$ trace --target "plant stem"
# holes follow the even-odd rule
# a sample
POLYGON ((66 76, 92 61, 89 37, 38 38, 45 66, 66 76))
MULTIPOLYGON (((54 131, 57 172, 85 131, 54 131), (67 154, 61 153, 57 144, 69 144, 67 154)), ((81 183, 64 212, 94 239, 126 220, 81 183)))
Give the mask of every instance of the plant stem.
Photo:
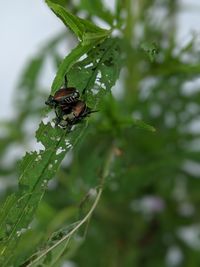
POLYGON ((103 186, 106 178, 109 174, 110 166, 112 162, 114 155, 114 147, 112 146, 110 150, 106 159, 102 174, 98 188, 99 188, 98 193, 94 202, 88 213, 86 215, 78 224, 75 228, 74 228, 65 236, 52 246, 50 247, 45 251, 37 258, 29 264, 26 266, 29 267, 34 266, 36 263, 51 251, 63 242, 67 240, 72 237, 72 236, 83 224, 89 220, 93 213, 99 201, 103 191, 103 186))

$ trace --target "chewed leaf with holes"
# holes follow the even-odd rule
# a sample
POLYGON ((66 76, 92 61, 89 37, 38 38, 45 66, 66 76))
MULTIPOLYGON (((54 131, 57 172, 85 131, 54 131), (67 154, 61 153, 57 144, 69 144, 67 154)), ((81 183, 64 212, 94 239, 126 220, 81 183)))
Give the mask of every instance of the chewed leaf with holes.
POLYGON ((11 196, 6 202, 1 212, 0 217, 1 226, 0 235, 1 240, 0 249, 1 255, 0 262, 0 266, 8 266, 12 257, 14 248, 16 244, 16 240, 28 229, 29 224, 30 224, 34 213, 44 193, 48 182, 54 175, 67 151, 70 149, 71 145, 69 141, 66 137, 66 132, 58 128, 52 128, 50 124, 45 125, 42 122, 36 134, 38 142, 42 142, 45 148, 45 149, 38 152, 27 153, 24 158, 20 166, 21 174, 19 181, 19 190, 16 194, 11 196))
POLYGON ((98 107, 98 99, 105 94, 110 91, 112 87, 115 83, 117 78, 119 77, 119 73, 121 64, 119 41, 118 39, 111 39, 109 38, 100 44, 99 44, 92 50, 90 50, 86 58, 78 62, 73 66, 68 74, 69 82, 81 91, 87 95, 87 103, 93 107, 95 101, 95 107, 98 107), (76 78, 79 77, 79 79, 76 78))
MULTIPOLYGON (((49 124, 47 125, 42 124, 37 133, 37 138, 44 146, 46 148, 38 153, 27 154, 21 166, 24 171, 20 179, 20 189, 19 196, 16 196, 16 199, 20 199, 18 212, 14 204, 13 209, 9 210, 10 215, 13 211, 15 215, 11 221, 11 228, 7 238, 4 230, 3 237, 5 241, 5 245, 2 249, 5 258, 13 248, 15 243, 14 239, 18 233, 22 234, 20 229, 26 229, 30 222, 30 217, 33 216, 35 210, 44 193, 47 181, 54 175, 60 164, 65 154, 70 147, 70 144, 74 146, 81 138, 82 134, 87 131, 83 130, 87 127, 87 123, 81 123, 79 126, 78 124, 73 132, 66 136, 66 132, 58 128, 52 128, 49 124), (16 223, 18 217, 20 220, 16 223)), ((87 101, 92 108, 97 108, 101 98, 105 93, 110 92, 111 87, 114 85, 119 73, 119 50, 117 40, 106 39, 102 44, 100 44, 89 51, 86 58, 76 63, 69 73, 69 82, 81 90, 85 90, 85 96, 87 96, 87 101), (110 71, 111 65, 114 70, 110 71), (77 79, 77 75, 79 75, 79 79, 77 79)), ((57 253, 55 248, 51 253, 57 253)), ((66 63, 64 59, 64 64, 66 63)))
MULTIPOLYGON (((8 198, 0 214, 0 237, 1 241, 0 248, 0 266, 4 267, 12 265, 14 257, 18 257, 13 252, 17 242, 20 238, 29 228, 37 208, 43 196, 49 180, 54 176, 68 150, 78 142, 86 131, 87 123, 79 123, 71 133, 66 135, 66 131, 57 127, 53 128, 50 123, 46 125, 42 122, 36 134, 37 140, 45 147, 38 152, 27 153, 24 158, 20 166, 21 174, 19 181, 19 189, 17 193, 8 198)), ((81 90, 85 92, 84 96, 92 109, 98 107, 101 98, 105 93, 110 92, 111 87, 114 85, 119 73, 119 66, 120 60, 118 43, 118 39, 106 39, 105 41, 95 46, 83 47, 79 46, 67 57, 63 61, 55 79, 55 89, 61 81, 64 73, 76 62, 70 71, 69 76, 69 82, 81 90), (85 59, 77 61, 84 53, 87 53, 85 59)))

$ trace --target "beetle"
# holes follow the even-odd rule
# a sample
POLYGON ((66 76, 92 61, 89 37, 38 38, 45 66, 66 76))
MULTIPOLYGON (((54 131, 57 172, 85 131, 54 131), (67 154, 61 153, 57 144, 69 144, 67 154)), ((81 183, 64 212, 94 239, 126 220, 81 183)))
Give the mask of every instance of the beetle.
POLYGON ((59 114, 55 114, 57 115, 56 124, 57 125, 61 126, 63 128, 69 128, 69 129, 74 125, 78 123, 95 111, 93 111, 88 107, 84 101, 80 100, 78 100, 78 101, 72 104, 67 110, 66 112, 66 109, 60 109, 60 113, 59 114))
MULTIPOLYGON (((97 111, 90 110, 92 109, 88 107, 84 101, 79 99, 80 95, 79 91, 76 88, 72 87, 67 87, 67 78, 65 75, 65 86, 56 91, 53 97, 51 94, 48 99, 45 103, 47 105, 54 109, 56 114, 56 125, 57 125, 65 129, 66 129, 70 130, 72 126, 80 122, 86 117, 90 114, 97 111)), ((84 96, 84 91, 83 94, 84 96)))
POLYGON ((68 87, 68 81, 66 75, 65 76, 65 83, 64 87, 60 88, 59 90, 55 92, 54 96, 50 95, 45 103, 45 104, 50 106, 51 108, 55 108, 58 106, 66 106, 66 104, 70 104, 75 102, 79 99, 80 95, 79 91, 76 88, 72 87, 68 87))
POLYGON ((77 89, 73 87, 70 87, 66 88, 62 88, 57 91, 56 92, 53 97, 51 94, 48 99, 45 103, 45 104, 50 106, 51 108, 55 108, 59 105, 63 105, 68 104, 75 102, 79 99, 80 95, 77 89))

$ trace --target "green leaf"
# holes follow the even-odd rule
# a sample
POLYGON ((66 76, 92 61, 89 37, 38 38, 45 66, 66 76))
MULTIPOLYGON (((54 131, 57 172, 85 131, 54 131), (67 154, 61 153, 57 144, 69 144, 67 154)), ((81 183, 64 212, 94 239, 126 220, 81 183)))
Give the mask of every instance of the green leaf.
POLYGON ((132 125, 141 129, 142 129, 152 132, 156 132, 156 129, 152 126, 141 120, 133 119, 132 121, 132 125))
MULTIPOLYGON (((26 264, 27 267, 34 267, 42 265, 43 266, 55 266, 54 264, 58 261, 66 249, 69 242, 72 237, 73 239, 75 235, 80 228, 89 221, 98 204, 103 191, 103 187, 105 180, 109 174, 113 159, 114 155, 114 151, 113 145, 109 146, 107 157, 104 163, 102 170, 102 174, 98 185, 99 189, 97 190, 95 198, 93 203, 89 209, 81 220, 54 233, 44 246, 44 249, 33 255, 28 260, 26 264)), ((75 243, 75 247, 77 248, 83 240, 79 238, 75 243)), ((74 243, 73 246, 74 248, 74 243)))
POLYGON ((62 86, 64 79, 64 77, 69 70, 78 59, 83 55, 88 52, 92 48, 91 44, 89 45, 82 46, 80 43, 77 47, 72 50, 70 54, 65 57, 65 58, 61 63, 59 67, 55 78, 52 85, 52 93, 54 93, 62 86))
POLYGON ((103 6, 102 0, 81 0, 80 6, 83 10, 87 10, 91 16, 97 15, 95 16, 97 16, 108 23, 110 25, 112 25, 114 19, 112 14, 109 10, 108 11, 104 5, 103 6))
POLYGON ((142 50, 144 50, 147 54, 151 62, 154 62, 156 58, 156 55, 159 53, 158 46, 154 43, 143 42, 141 45, 142 50))
MULTIPOLYGON (((88 54, 88 57, 80 62, 77 63, 76 68, 76 72, 74 68, 73 71, 76 76, 76 82, 77 80, 77 73, 80 72, 85 71, 88 64, 92 64, 91 68, 87 68, 87 73, 89 80, 91 75, 92 69, 96 69, 95 74, 97 75, 97 71, 102 72, 102 77, 99 82, 106 88, 111 88, 114 84, 119 74, 119 61, 121 60, 119 56, 119 44, 118 39, 111 39, 107 38, 104 42, 99 42, 98 38, 93 42, 84 46, 80 44, 68 55, 66 57, 61 63, 58 70, 55 78, 52 85, 52 93, 55 93, 62 85, 64 81, 64 77, 81 56, 88 54), (88 73, 89 69, 90 73, 88 73)), ((94 79, 96 76, 93 75, 94 79)), ((83 79, 87 78, 85 76, 83 79)), ((78 79, 80 81, 82 80, 78 79)))
POLYGON ((1 227, 0 236, 1 240, 0 249, 0 266, 7 266, 13 256, 13 250, 16 244, 17 240, 19 240, 21 235, 28 230, 29 224, 31 223, 34 214, 47 187, 48 182, 55 174, 60 165, 60 164, 66 153, 79 138, 82 132, 75 132, 73 135, 67 136, 65 131, 59 128, 52 128, 50 124, 45 125, 42 122, 36 134, 37 140, 42 143, 45 149, 38 152, 27 153, 20 165, 21 175, 19 179, 19 188, 18 192, 7 200, 0 213, 0 223, 1 227))
POLYGON ((71 236, 59 244, 60 240, 71 232, 77 226, 79 222, 77 222, 60 229, 52 234, 51 236, 47 241, 39 250, 23 263, 23 266, 32 267, 36 267, 42 264, 42 266, 46 267, 50 267, 50 266, 54 267, 55 265, 60 259, 64 253, 68 254, 79 247, 81 245, 83 240, 80 238, 76 238, 76 236, 71 236), (70 247, 68 247, 69 241, 70 243, 70 247))
POLYGON ((80 40, 83 40, 83 35, 84 37, 85 33, 89 34, 87 35, 96 33, 97 34, 97 38, 104 38, 109 35, 110 31, 103 29, 95 25, 89 21, 87 20, 82 19, 76 16, 75 16, 69 12, 64 8, 63 7, 48 0, 46 0, 47 5, 51 8, 54 13, 62 20, 64 24, 72 30, 80 40), (98 37, 98 33, 102 33, 100 35, 100 37, 98 37))
MULTIPOLYGON (((38 141, 45 147, 38 152, 27 153, 20 166, 21 174, 19 181, 19 188, 18 192, 9 198, 2 209, 0 215, 0 222, 1 228, 0 237, 2 241, 0 245, 0 267, 9 266, 12 262, 14 255, 13 251, 18 241, 24 232, 28 231, 29 226, 32 221, 35 212, 42 198, 47 187, 48 182, 56 173, 62 160, 69 149, 74 146, 81 139, 87 124, 83 123, 77 126, 73 132, 67 134, 65 130, 58 128, 54 128, 49 124, 41 123, 36 135, 38 141)), ((94 70, 87 73, 85 78, 87 82, 87 94, 90 95, 92 105, 96 106, 100 96, 101 98, 106 93, 105 88, 100 87, 102 82, 106 83, 108 93, 116 80, 119 69, 118 61, 119 61, 118 39, 107 39, 96 47, 89 45, 83 47, 80 45, 69 55, 63 61, 56 77, 59 78, 56 87, 62 80, 63 75, 82 54, 88 52, 88 57, 79 62, 77 62, 72 70, 77 79, 76 67, 82 70, 86 69, 86 62, 93 64, 94 70), (98 95, 94 94, 91 90, 95 84, 96 90, 98 87, 98 95), (101 84, 97 79, 99 69, 102 73, 101 76, 101 84), (109 71, 110 68, 117 69, 116 75, 109 71)))
POLYGON ((72 83, 78 88, 82 89, 86 89, 88 92, 87 98, 87 102, 95 98, 101 97, 97 94, 105 94, 109 92, 119 76, 120 69, 122 64, 120 53, 121 49, 120 48, 120 43, 119 39, 115 38, 115 39, 108 38, 102 42, 96 45, 93 49, 89 50, 88 55, 86 58, 76 63, 72 68, 68 75, 72 79, 72 83), (81 78, 77 80, 77 74, 81 78))
POLYGON ((110 34, 110 31, 107 31, 106 36, 105 34, 104 32, 100 32, 88 33, 87 32, 83 34, 82 41, 82 45, 87 45, 91 43, 93 44, 94 42, 98 40, 99 43, 105 39, 105 36, 106 38, 109 32, 110 34))

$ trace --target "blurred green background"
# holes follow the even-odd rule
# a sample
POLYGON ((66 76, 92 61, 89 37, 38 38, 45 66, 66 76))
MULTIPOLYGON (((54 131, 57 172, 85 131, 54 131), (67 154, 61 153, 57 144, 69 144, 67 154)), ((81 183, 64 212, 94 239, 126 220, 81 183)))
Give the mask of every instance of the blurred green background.
MULTIPOLYGON (((102 197, 88 225, 71 240, 67 250, 58 266, 97 267, 158 267, 165 266, 200 267, 200 233, 199 214, 200 196, 199 192, 200 182, 199 148, 200 144, 199 131, 200 105, 200 56, 198 34, 194 34, 186 44, 177 43, 177 18, 182 7, 177 0, 166 0, 116 1, 115 14, 108 10, 105 5, 99 6, 100 1, 94 1, 94 5, 89 1, 62 1, 54 1, 67 6, 74 14, 80 15, 98 23, 102 21, 109 24, 116 20, 122 33, 122 53, 125 59, 118 82, 112 89, 113 95, 107 97, 102 101, 101 110, 90 119, 88 128, 76 147, 67 155, 54 179, 50 182, 47 192, 38 209, 30 231, 24 234, 22 241, 17 249, 19 254, 25 257, 39 247, 53 232, 74 222, 81 217, 90 202, 101 175, 105 157, 111 148, 114 149, 115 158, 111 167, 110 174, 106 180, 102 197), (136 127, 119 128, 118 121, 119 117, 139 119, 153 126, 157 132, 152 132, 136 127)), ((41 78, 49 63, 55 70, 63 55, 63 45, 74 47, 75 40, 70 32, 61 32, 51 40, 47 41, 25 68, 16 87, 13 103, 15 115, 12 119, 1 121, 0 158, 0 170, 1 184, 0 199, 2 204, 10 193, 17 191, 18 167, 20 157, 10 163, 9 156, 17 150, 24 151, 30 148, 38 124, 46 115, 45 101, 51 91, 42 85, 41 78)))

